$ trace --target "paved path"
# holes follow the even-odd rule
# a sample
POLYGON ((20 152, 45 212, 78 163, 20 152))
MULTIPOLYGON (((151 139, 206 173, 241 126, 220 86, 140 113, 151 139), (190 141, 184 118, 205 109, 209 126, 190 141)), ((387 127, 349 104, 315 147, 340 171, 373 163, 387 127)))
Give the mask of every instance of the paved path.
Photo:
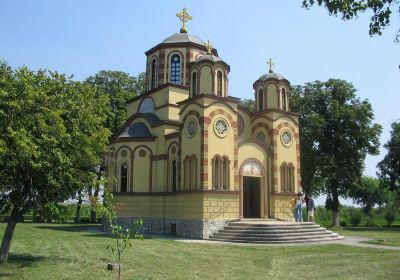
POLYGON ((327 241, 313 242, 295 243, 273 244, 258 244, 246 243, 226 242, 206 240, 184 239, 174 239, 177 241, 190 243, 213 244, 225 245, 246 246, 269 246, 273 247, 292 246, 311 246, 333 244, 337 244, 353 246, 371 248, 379 249, 396 250, 400 250, 400 246, 394 246, 380 245, 364 243, 358 243, 364 241, 371 240, 370 238, 350 236, 340 240, 327 241))

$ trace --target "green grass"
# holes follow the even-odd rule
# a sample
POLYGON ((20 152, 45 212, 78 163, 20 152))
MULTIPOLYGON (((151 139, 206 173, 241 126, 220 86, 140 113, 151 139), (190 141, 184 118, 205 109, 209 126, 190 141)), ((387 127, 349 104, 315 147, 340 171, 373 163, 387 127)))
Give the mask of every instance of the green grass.
MULTIPOLYGON (((325 279, 399 279, 400 271, 400 251, 385 250, 337 245, 327 245, 291 247, 261 247, 218 245, 187 243, 164 239, 153 238, 142 241, 134 241, 134 246, 123 255, 124 279, 325 279)), ((111 252, 105 247, 112 242, 111 237, 93 232, 94 226, 85 226, 23 223, 17 225, 11 248, 11 252, 8 264, 0 265, 0 278, 21 280, 26 279, 116 279, 116 272, 106 271, 106 264, 113 260, 111 252)), ((0 222, 0 232, 4 232, 5 224, 0 222)))
POLYGON ((367 241, 363 242, 365 243, 394 246, 400 246, 400 228, 375 227, 371 228, 363 227, 349 227, 345 228, 332 228, 330 229, 342 235, 347 236, 358 236, 372 238, 372 240, 367 241))

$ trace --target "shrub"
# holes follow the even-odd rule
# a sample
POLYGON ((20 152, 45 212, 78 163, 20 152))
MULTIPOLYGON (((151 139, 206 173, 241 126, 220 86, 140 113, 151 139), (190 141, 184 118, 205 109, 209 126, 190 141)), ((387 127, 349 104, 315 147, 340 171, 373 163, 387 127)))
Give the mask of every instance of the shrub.
POLYGON ((341 225, 339 226, 346 227, 347 227, 348 223, 347 224, 347 220, 340 220, 339 224, 341 225))
POLYGON ((357 226, 361 223, 362 217, 361 211, 358 209, 352 209, 351 213, 350 214, 350 221, 351 225, 356 226, 357 226))
POLYGON ((391 206, 387 208, 385 215, 385 219, 387 222, 387 226, 388 224, 389 228, 396 219, 398 214, 397 211, 397 210, 394 206, 391 206))
POLYGON ((367 227, 376 227, 378 226, 376 222, 371 218, 369 218, 365 223, 364 225, 367 227))

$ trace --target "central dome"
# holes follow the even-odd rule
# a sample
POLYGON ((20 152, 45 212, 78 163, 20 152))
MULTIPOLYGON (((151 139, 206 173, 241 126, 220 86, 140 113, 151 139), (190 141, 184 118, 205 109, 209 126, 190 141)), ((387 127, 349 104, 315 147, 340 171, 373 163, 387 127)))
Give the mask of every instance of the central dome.
POLYGON ((187 42, 195 43, 201 45, 205 45, 205 44, 200 38, 195 35, 190 34, 186 33, 175 33, 167 38, 161 42, 161 44, 178 43, 189 43, 187 42))

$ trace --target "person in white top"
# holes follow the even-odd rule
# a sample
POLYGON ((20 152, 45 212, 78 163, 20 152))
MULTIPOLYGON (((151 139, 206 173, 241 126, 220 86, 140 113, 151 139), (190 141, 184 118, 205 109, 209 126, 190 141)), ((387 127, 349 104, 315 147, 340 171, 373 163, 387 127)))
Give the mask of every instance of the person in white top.
POLYGON ((302 206, 305 202, 304 197, 303 199, 303 194, 300 192, 299 192, 296 197, 295 203, 296 203, 295 209, 296 213, 295 218, 296 216, 296 222, 303 222, 302 211, 302 206))

